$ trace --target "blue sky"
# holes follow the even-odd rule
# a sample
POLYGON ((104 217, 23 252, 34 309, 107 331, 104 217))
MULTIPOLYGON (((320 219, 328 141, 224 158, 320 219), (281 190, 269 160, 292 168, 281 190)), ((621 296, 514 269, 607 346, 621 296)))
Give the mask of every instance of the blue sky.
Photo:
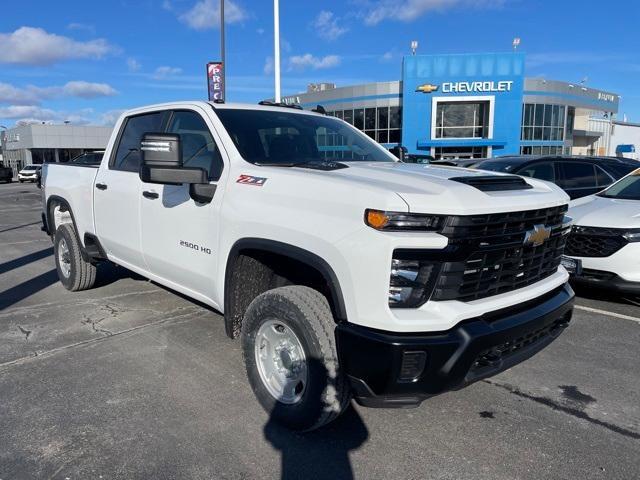
MULTIPOLYGON (((640 38, 638 34, 640 1, 506 0, 328 0, 317 2, 302 0, 281 0, 281 18, 283 95, 304 91, 308 82, 330 81, 342 86, 364 82, 400 79, 401 57, 408 52, 411 39, 419 40, 419 53, 456 53, 509 51, 513 37, 522 38, 520 50, 527 53, 527 75, 577 82, 587 77, 587 85, 621 94, 620 118, 624 112, 630 121, 640 122, 640 38)), ((5 5, 0 18, 0 125, 12 126, 18 120, 110 124, 123 109, 150 103, 206 97, 205 62, 219 58, 218 0, 23 0, 5 5)), ((230 101, 254 102, 273 96, 272 53, 272 2, 268 0, 226 0, 227 26, 227 96, 230 101)))

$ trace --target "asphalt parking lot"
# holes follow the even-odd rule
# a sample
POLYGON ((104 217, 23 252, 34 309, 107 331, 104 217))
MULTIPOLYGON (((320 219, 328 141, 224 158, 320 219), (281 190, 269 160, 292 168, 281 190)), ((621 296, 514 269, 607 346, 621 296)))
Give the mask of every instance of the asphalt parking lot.
POLYGON ((610 298, 599 292, 582 292, 571 326, 555 343, 526 363, 466 389, 436 397, 413 410, 372 410, 353 405, 338 421, 312 434, 295 434, 279 428, 259 406, 245 379, 239 345, 225 336, 221 315, 120 268, 109 265, 101 266, 97 288, 83 292, 69 293, 57 281, 50 240, 40 230, 40 192, 34 185, 0 185, 0 479, 221 478, 351 478, 544 479, 639 478, 640 463, 640 308, 631 301, 610 298))

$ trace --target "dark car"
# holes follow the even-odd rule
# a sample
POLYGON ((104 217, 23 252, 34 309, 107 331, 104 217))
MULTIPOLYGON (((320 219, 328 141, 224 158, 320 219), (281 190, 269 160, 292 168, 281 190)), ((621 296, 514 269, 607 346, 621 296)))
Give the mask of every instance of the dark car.
POLYGON ((2 182, 11 183, 13 178, 13 171, 11 168, 7 167, 0 163, 0 181, 2 182))
POLYGON ((101 162, 102 158, 104 154, 104 151, 96 151, 94 152, 87 152, 73 158, 70 163, 80 165, 99 166, 101 162))
POLYGON ((552 182, 559 186, 573 199, 582 197, 597 193, 634 170, 640 167, 640 162, 629 159, 610 157, 561 156, 507 156, 481 161, 472 168, 508 173, 531 177, 552 182))

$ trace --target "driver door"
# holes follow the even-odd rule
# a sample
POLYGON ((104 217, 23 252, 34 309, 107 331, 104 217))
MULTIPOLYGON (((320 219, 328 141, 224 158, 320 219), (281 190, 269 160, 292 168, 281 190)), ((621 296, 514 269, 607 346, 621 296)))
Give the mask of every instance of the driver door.
MULTIPOLYGON (((190 185, 162 185, 141 182, 141 236, 142 250, 148 270, 166 284, 180 291, 201 297, 203 302, 216 297, 213 279, 217 269, 218 255, 217 249, 219 232, 222 189, 217 189, 210 203, 198 203, 190 197, 190 185)), ((200 167, 207 171, 210 183, 217 184, 224 169, 223 157, 219 148, 220 142, 208 118, 201 109, 171 111, 165 132, 179 134, 184 167, 200 167)))

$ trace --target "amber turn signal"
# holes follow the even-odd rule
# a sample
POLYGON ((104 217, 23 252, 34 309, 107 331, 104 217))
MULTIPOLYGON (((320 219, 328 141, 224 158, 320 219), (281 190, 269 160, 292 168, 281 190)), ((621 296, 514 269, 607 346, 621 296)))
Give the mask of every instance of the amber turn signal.
POLYGON ((372 227, 376 229, 382 229, 388 224, 389 220, 389 216, 385 212, 376 210, 368 209, 366 212, 366 221, 367 225, 372 227))

